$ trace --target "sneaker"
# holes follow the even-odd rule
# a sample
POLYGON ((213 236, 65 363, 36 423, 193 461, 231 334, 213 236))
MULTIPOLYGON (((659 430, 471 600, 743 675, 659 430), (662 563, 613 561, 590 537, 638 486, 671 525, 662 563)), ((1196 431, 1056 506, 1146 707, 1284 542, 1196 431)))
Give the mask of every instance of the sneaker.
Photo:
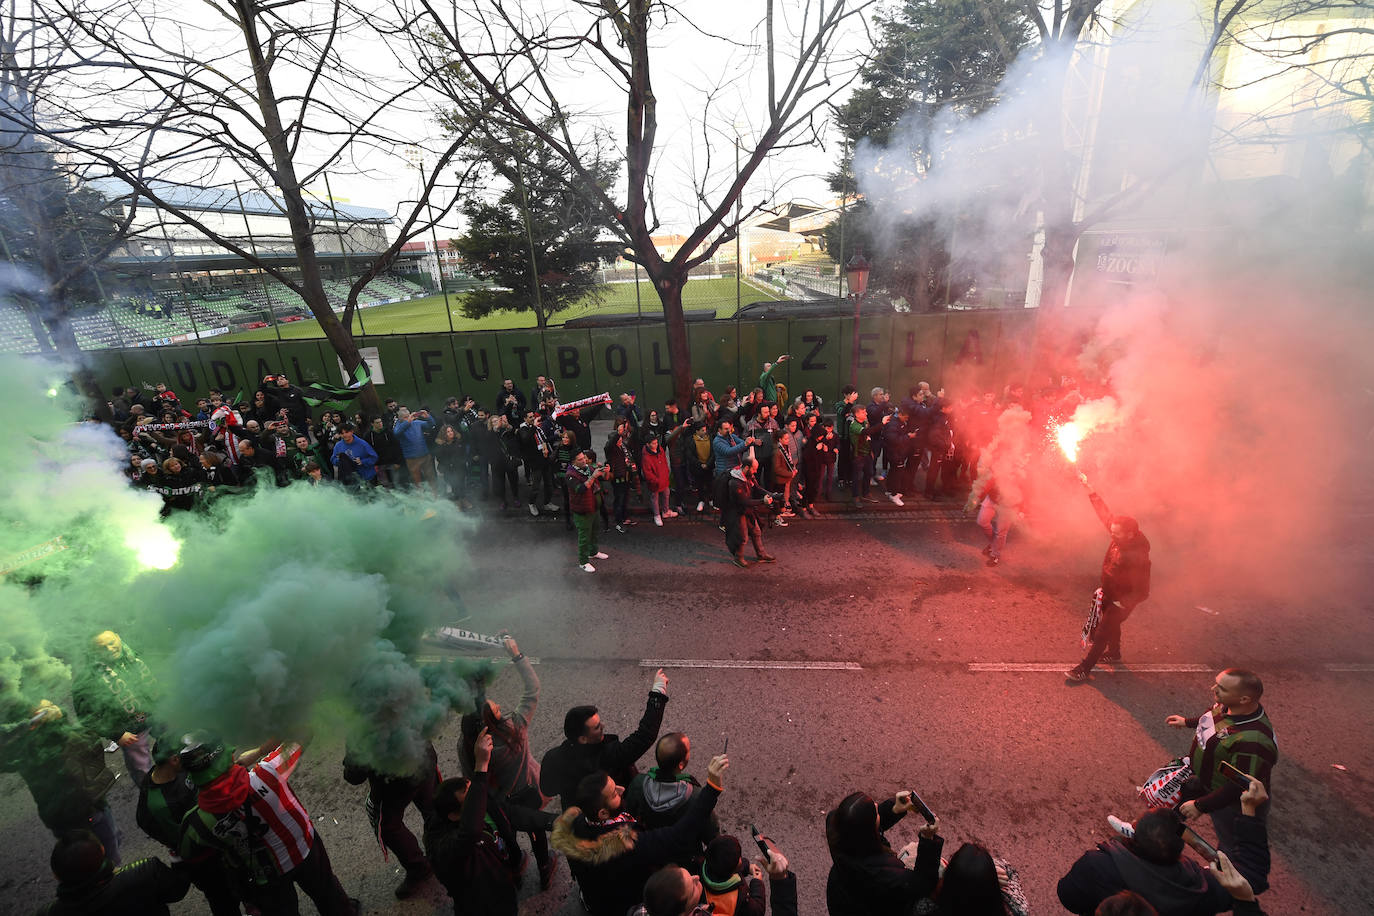
POLYGON ((732 561, 737 567, 746 568, 749 566, 748 562, 744 560, 742 556, 735 554, 737 555, 732 555, 732 561))
POLYGON ((528 505, 528 510, 531 516, 535 516, 537 517, 539 513, 537 507, 532 503, 528 505))
POLYGON ((781 517, 775 517, 773 523, 774 527, 788 527, 788 522, 781 517))
POLYGON ((699 513, 704 511, 705 505, 704 501, 699 501, 695 510, 699 513))
POLYGON ((661 516, 654 516, 654 523, 656 527, 662 527, 663 522, 661 516))
POLYGON ((757 562, 768 563, 776 562, 776 558, 774 556, 767 554, 760 554, 757 558, 757 562))
POLYGON ((1115 654, 1105 654, 1101 656, 1100 661, 1108 663, 1120 663, 1122 659, 1121 653, 1115 654))
POLYGON ((791 509, 787 508, 780 513, 780 517, 785 518, 793 518, 797 517, 797 513, 791 509))
POLYGON ((725 532, 725 527, 723 524, 719 524, 721 525, 718 525, 718 529, 722 532, 725 532))
POLYGON ((427 866, 422 870, 418 870, 414 872, 408 872, 402 882, 395 887, 394 894, 398 899, 406 899, 414 895, 429 879, 433 874, 432 869, 427 866))
POLYGON ((878 498, 870 495, 859 498, 862 502, 873 503, 877 503, 881 501, 878 498))
POLYGON ((900 507, 904 506, 901 494, 890 494, 889 497, 892 503, 900 507))
POLYGON ((626 527, 632 527, 637 525, 638 523, 636 520, 627 518, 622 524, 626 527))
POLYGON ((1108 815, 1106 819, 1109 826, 1112 830, 1121 836, 1128 839, 1133 838, 1134 834, 1134 830, 1133 826, 1130 822, 1120 819, 1114 815, 1108 815))
POLYGON ((551 512, 555 512, 559 510, 559 508, 555 503, 549 502, 542 507, 544 511, 551 512))
POLYGON ((993 556, 989 556, 987 560, 985 561, 985 565, 989 567, 994 567, 998 566, 1000 562, 1000 558, 993 556))
POLYGON ((599 552, 595 554, 591 558, 601 560, 607 559, 609 558, 607 554, 603 552, 599 552))
POLYGON ((1065 679, 1071 682, 1086 682, 1089 678, 1088 673, 1077 667, 1074 667, 1065 672, 1065 679))
POLYGON ((992 549, 991 545, 989 545, 984 547, 981 552, 985 556, 990 557, 992 549))
POLYGON ((593 573, 596 571, 594 566, 589 562, 587 563, 581 564, 579 568, 583 571, 587 573, 593 573))
POLYGON ((669 510, 661 516, 664 518, 670 519, 679 517, 680 513, 675 511, 669 510))
POLYGON ((623 534, 627 531, 625 525, 620 524, 615 525, 615 530, 619 533, 623 534))

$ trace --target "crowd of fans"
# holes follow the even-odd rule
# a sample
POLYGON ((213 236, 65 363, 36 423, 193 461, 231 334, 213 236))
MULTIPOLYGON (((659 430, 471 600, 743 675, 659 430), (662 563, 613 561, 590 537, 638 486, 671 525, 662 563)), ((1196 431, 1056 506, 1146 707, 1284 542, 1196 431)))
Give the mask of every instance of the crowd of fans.
MULTIPOLYGON (((921 382, 896 402, 876 387, 866 405, 846 386, 830 413, 811 389, 791 399, 768 365, 758 387, 742 399, 732 387, 718 400, 699 379, 690 404, 643 409, 630 391, 611 403, 612 432, 598 452, 591 443, 590 410, 560 412, 555 386, 543 377, 527 396, 506 380, 487 409, 470 396, 449 398, 439 413, 388 400, 381 417, 310 411, 303 392, 282 375, 267 378, 248 404, 229 404, 219 391, 190 406, 161 384, 152 392, 125 389, 110 403, 118 430, 129 444, 131 485, 159 492, 169 513, 258 487, 291 484, 422 489, 461 506, 561 514, 582 540, 579 566, 596 557, 594 531, 632 526, 632 502, 659 525, 683 515, 708 514, 720 520, 736 563, 746 538, 766 562, 756 526, 818 515, 817 503, 938 498, 970 483, 1002 409, 1022 399, 1016 389, 959 402, 921 382)), ((461 721, 457 753, 461 775, 442 779, 432 744, 411 773, 378 772, 349 749, 342 762, 345 781, 368 787, 365 806, 375 837, 406 871, 395 896, 410 898, 437 879, 461 912, 514 915, 527 868, 518 834, 527 834, 540 892, 550 892, 565 860, 583 907, 596 916, 797 913, 798 880, 777 843, 759 834, 744 840, 723 831, 715 810, 725 791, 730 758, 717 754, 695 776, 689 735, 663 729, 669 678, 656 672, 637 729, 624 738, 606 733, 596 705, 576 705, 563 716, 564 741, 537 757, 528 736, 540 697, 540 680, 512 637, 503 639, 524 690, 513 712, 485 695, 461 721), (403 820, 413 805, 425 824, 417 838, 403 820)), ((21 775, 57 842, 51 857, 57 898, 40 910, 51 914, 165 913, 195 885, 215 915, 297 913, 300 890, 327 916, 358 913, 289 779, 302 758, 301 745, 274 740, 239 753, 208 732, 172 728, 159 721, 159 689, 149 670, 117 633, 96 634, 74 678, 69 712, 46 699, 31 707, 11 697, 0 714, 0 768, 21 775), (121 865, 117 823, 106 797, 115 779, 103 761, 108 741, 119 748, 140 795, 133 820, 172 857, 121 865)), ((1267 788, 1277 755, 1255 674, 1229 668, 1216 677, 1215 705, 1199 718, 1170 717, 1167 725, 1196 729, 1187 780, 1133 822, 1108 818, 1116 837, 1081 855, 1057 884, 1061 905, 1075 914, 1192 916, 1230 911, 1256 914, 1268 880, 1267 788), (1188 825, 1210 814, 1221 849, 1208 849, 1188 825)), ((903 788, 878 799, 858 790, 837 801, 824 826, 832 864, 822 892, 831 916, 1020 916, 1030 911, 1014 867, 981 845, 966 842, 945 857, 939 819, 915 794, 903 788), (887 835, 912 811, 921 819, 916 840, 899 848, 887 835)))
MULTIPOLYGON (((622 393, 609 404, 562 411, 553 381, 541 376, 528 394, 507 379, 486 404, 471 394, 449 397, 438 411, 388 398, 379 416, 328 409, 312 412, 301 390, 281 375, 267 377, 247 402, 232 402, 218 389, 188 405, 163 383, 144 391, 123 388, 110 403, 114 424, 128 444, 130 484, 162 495, 166 512, 189 509, 253 487, 301 481, 366 489, 420 488, 463 509, 561 516, 571 531, 579 503, 599 518, 601 530, 623 532, 643 518, 659 526, 678 517, 706 514, 727 528, 727 543, 737 563, 750 524, 781 527, 798 518, 817 518, 834 503, 904 503, 918 494, 931 501, 967 492, 977 473, 979 453, 995 433, 998 412, 1021 398, 1018 388, 957 401, 923 381, 897 399, 884 388, 872 388, 866 405, 852 386, 844 387, 831 410, 811 388, 792 398, 767 364, 758 386, 741 397, 734 386, 717 398, 699 378, 687 406, 669 398, 661 407, 641 405, 634 390, 622 393), (570 474, 584 454, 598 484, 583 500, 570 484, 570 474), (593 443, 590 423, 607 412, 613 426, 606 441, 593 443), (732 498, 731 475, 747 484, 732 498)), ((592 572, 585 554, 578 564, 592 572)))
MULTIPOLYGON (((550 892, 565 859, 582 907, 595 916, 797 913, 798 880, 779 845, 753 828, 747 840, 724 831, 715 812, 725 793, 730 760, 726 753, 711 757, 699 779, 688 734, 663 729, 669 699, 667 675, 655 672, 637 728, 625 738, 607 733, 597 705, 574 705, 563 717, 564 740, 536 757, 528 727, 539 706, 540 680, 513 637, 501 640, 523 684, 514 712, 483 691, 460 723, 457 753, 461 774, 441 779, 438 751, 429 742, 409 773, 381 772, 366 765, 350 744, 341 763, 347 783, 369 786, 364 806, 375 837, 406 871, 394 894, 403 899, 443 886, 459 913, 515 916, 527 862, 517 834, 527 832, 540 893, 550 892), (413 805, 424 822, 418 839, 403 819, 413 805), (641 772, 638 763, 652 750, 654 765, 641 772)), ((362 907, 345 891, 307 809, 288 782, 303 756, 300 744, 273 740, 239 753, 209 732, 176 730, 160 720, 160 690, 148 668, 116 632, 95 635, 72 683, 74 717, 47 699, 30 710, 10 701, 0 733, 0 768, 20 773, 57 842, 49 861, 58 887, 41 914, 164 914, 195 885, 214 914, 296 914, 301 890, 324 916, 354 916, 362 907), (119 747, 139 795, 133 820, 170 855, 121 865, 120 833, 106 795, 116 779, 103 760, 107 738, 119 747)), ((1275 751, 1256 748, 1272 730, 1258 699, 1264 687, 1252 672, 1229 668, 1216 677, 1216 704, 1197 719, 1171 716, 1168 724, 1196 728, 1190 755, 1196 771, 1172 801, 1160 801, 1132 823, 1108 816, 1116 836, 1081 855, 1057 883, 1060 902, 1071 913, 1104 916, 1194 916, 1224 912, 1261 913, 1254 895, 1266 889, 1270 865, 1266 818, 1275 751), (1209 848, 1192 827, 1205 812, 1217 827, 1219 849, 1209 848)), ((913 792, 903 788, 879 800, 860 790, 843 797, 826 816, 824 832, 832 863, 822 891, 830 916, 1023 916, 1031 911, 1015 868, 985 847, 967 841, 946 857, 938 816, 913 792), (897 848, 892 829, 914 811, 921 820, 915 841, 897 848)), ((819 897, 823 881, 808 879, 819 897)))

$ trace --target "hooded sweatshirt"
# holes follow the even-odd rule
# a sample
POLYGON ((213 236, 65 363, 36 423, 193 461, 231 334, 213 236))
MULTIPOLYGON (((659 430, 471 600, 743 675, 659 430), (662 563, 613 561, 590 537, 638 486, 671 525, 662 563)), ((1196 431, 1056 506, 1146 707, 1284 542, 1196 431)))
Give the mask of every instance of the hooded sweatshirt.
MULTIPOLYGON (((1093 913, 1102 900, 1126 889, 1145 897, 1160 913, 1170 916, 1205 916, 1230 911, 1235 903, 1232 897, 1196 859, 1187 856, 1174 863, 1163 865, 1152 863, 1136 855, 1124 839, 1114 838, 1083 854, 1058 883, 1058 896, 1065 909, 1082 916, 1093 913)), ((1237 870, 1248 880, 1257 894, 1266 890, 1270 864, 1266 828, 1262 819, 1241 814, 1236 819, 1236 843, 1229 855, 1237 870)))

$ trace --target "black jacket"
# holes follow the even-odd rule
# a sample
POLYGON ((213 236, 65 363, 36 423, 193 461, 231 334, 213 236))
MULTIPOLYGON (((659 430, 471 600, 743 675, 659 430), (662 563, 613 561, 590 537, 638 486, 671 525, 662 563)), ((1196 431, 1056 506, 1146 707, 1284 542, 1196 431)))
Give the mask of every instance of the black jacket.
MULTIPOLYGON (((1233 898, 1199 862, 1186 856, 1172 865, 1158 865, 1135 856, 1126 840, 1114 838, 1082 855, 1058 883, 1058 896, 1064 907, 1074 914, 1092 914, 1104 899, 1123 890, 1130 890, 1145 898, 1164 916, 1209 916, 1231 910, 1235 904, 1233 898)), ((1236 845, 1229 855, 1235 867, 1250 883, 1257 894, 1268 888, 1269 856, 1266 825, 1262 819, 1241 814, 1235 821, 1236 845)))
POLYGON ((641 901, 645 882, 655 870, 690 853, 714 809, 720 790, 709 784, 694 795, 683 818, 672 826, 655 830, 644 830, 634 823, 611 826, 591 824, 576 807, 569 808, 555 821, 550 837, 550 845, 567 856, 570 868, 581 889, 582 896, 593 916, 623 916, 641 901))
POLYGON ((517 843, 517 831, 546 830, 551 825, 552 815, 516 806, 506 807, 490 795, 486 772, 474 773, 458 822, 436 817, 427 825, 424 835, 426 853, 440 882, 445 886, 459 911, 490 916, 514 916, 517 912, 517 893, 523 856, 517 843))
MULTIPOLYGON (((939 858, 944 841, 938 836, 930 839, 922 838, 918 840, 918 854, 914 869, 907 869, 889 846, 866 856, 856 856, 831 847, 832 864, 826 886, 827 905, 830 916, 907 916, 917 901, 933 893, 938 883, 939 858)), ((893 798, 878 804, 880 832, 886 832, 904 816, 895 813, 893 798)))
POLYGON ((541 762, 540 789, 546 797, 558 796, 562 807, 566 808, 572 801, 579 782, 586 776, 598 770, 606 771, 618 785, 627 786, 636 774, 635 763, 657 739, 668 697, 652 690, 637 729, 622 742, 617 735, 606 735, 599 744, 580 744, 570 738, 546 752, 541 762))
MULTIPOLYGON (((1123 543, 1111 540, 1103 559, 1101 583, 1108 600, 1139 603, 1149 596, 1151 568, 1150 544, 1143 532, 1137 531, 1131 539, 1123 543)), ((1109 531, 1113 516, 1106 504, 1096 493, 1090 493, 1089 498, 1100 520, 1109 531)))
POLYGON ((184 899, 190 885, 190 872, 186 869, 171 869, 157 858, 140 860, 120 867, 87 884, 76 885, 60 884, 57 891, 57 899, 38 909, 39 916, 154 916, 171 913, 166 904, 184 899))

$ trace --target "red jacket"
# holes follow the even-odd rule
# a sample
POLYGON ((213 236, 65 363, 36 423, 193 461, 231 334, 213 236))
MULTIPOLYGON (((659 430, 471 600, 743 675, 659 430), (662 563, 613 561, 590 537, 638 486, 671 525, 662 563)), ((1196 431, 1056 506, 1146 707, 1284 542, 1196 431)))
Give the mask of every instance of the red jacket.
POLYGON ((661 446, 656 452, 645 448, 641 454, 640 469, 645 481, 648 485, 651 492, 660 492, 668 489, 670 480, 669 467, 666 453, 661 446))

